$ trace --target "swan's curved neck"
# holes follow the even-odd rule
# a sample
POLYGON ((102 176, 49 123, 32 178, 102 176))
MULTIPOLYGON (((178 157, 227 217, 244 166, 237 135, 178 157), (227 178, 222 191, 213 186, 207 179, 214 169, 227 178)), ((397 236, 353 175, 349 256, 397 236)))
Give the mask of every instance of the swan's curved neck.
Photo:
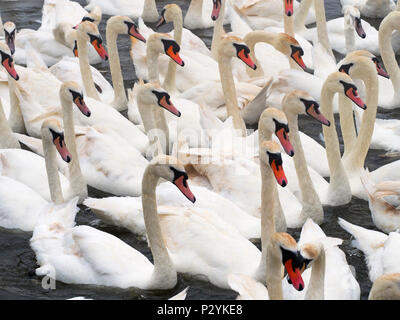
POLYGON ((169 154, 169 130, 165 115, 165 111, 156 105, 148 105, 143 103, 140 99, 136 99, 146 133, 149 139, 151 147, 151 152, 154 152, 153 156, 161 154, 169 154), (161 147, 161 150, 158 148, 161 147))
POLYGON ((147 22, 155 22, 158 20, 159 14, 158 14, 156 5, 155 0, 144 0, 144 3, 142 15, 143 20, 147 22))
POLYGON ((267 255, 267 268, 268 272, 267 273, 266 282, 268 289, 269 300, 283 300, 283 296, 282 283, 283 272, 282 261, 276 257, 280 255, 279 249, 275 243, 269 242, 268 246, 267 255))
MULTIPOLYGON (((166 74, 163 85, 163 88, 167 90, 170 94, 177 93, 176 82, 176 71, 177 65, 171 58, 168 65, 168 67, 167 74, 166 74)), ((181 14, 176 14, 175 13, 173 22, 174 28, 174 40, 180 45, 181 45, 182 37, 183 23, 182 14, 180 13, 181 14)))
POLYGON ((225 33, 223 25, 224 23, 226 0, 222 0, 221 3, 221 7, 220 12, 218 18, 215 22, 213 30, 213 34, 211 46, 211 53, 214 59, 217 60, 219 55, 218 52, 221 41, 221 36, 225 33))
POLYGON ((21 148, 19 143, 16 137, 14 136, 12 131, 7 121, 7 119, 5 115, 3 107, 2 101, 0 98, 0 147, 1 149, 12 148, 21 148))
POLYGON ((306 30, 305 23, 309 10, 313 2, 313 0, 302 0, 298 9, 294 14, 294 30, 299 31, 301 31, 306 30))
POLYGON ((385 18, 384 18, 380 25, 378 34, 379 40, 379 48, 383 62, 390 77, 393 86, 394 92, 394 99, 400 99, 400 72, 391 43, 392 33, 394 29, 391 25, 389 19, 391 16, 390 14, 385 18))
POLYGON ((66 144, 71 155, 71 160, 68 166, 69 170, 69 179, 70 185, 73 191, 74 196, 79 196, 79 204, 88 196, 87 185, 81 171, 77 149, 74 125, 72 106, 72 102, 60 97, 62 108, 64 129, 65 139, 66 144))
POLYGON ((345 22, 344 30, 345 36, 346 52, 348 53, 356 50, 355 39, 355 32, 354 27, 352 28, 347 26, 345 22))
POLYGON ((234 128, 241 131, 241 136, 246 136, 246 127, 243 119, 240 113, 237 101, 236 89, 233 77, 232 71, 231 60, 232 58, 223 54, 222 51, 219 55, 218 62, 219 69, 221 82, 222 87, 228 116, 232 116, 234 128))
POLYGON ((324 289, 325 267, 325 252, 324 248, 322 248, 318 257, 314 262, 312 266, 311 277, 309 282, 309 286, 305 296, 305 300, 324 300, 324 289))
POLYGON ((273 46, 274 46, 276 39, 278 35, 275 33, 271 33, 259 30, 261 31, 254 31, 247 33, 243 40, 248 46, 250 50, 250 55, 252 59, 255 63, 259 67, 255 70, 247 67, 246 70, 247 74, 251 77, 255 77, 264 76, 263 70, 255 54, 255 45, 259 42, 264 42, 273 46))
POLYGON ((118 34, 114 29, 112 23, 107 23, 106 32, 106 37, 108 48, 110 69, 112 81, 114 92, 114 99, 112 105, 119 110, 123 110, 127 105, 128 101, 124 86, 123 78, 117 44, 117 40, 118 34))
POLYGON ((304 223, 308 217, 318 224, 322 223, 324 219, 324 214, 321 202, 314 188, 309 172, 301 142, 298 129, 298 114, 289 111, 284 108, 285 113, 287 117, 291 135, 289 136, 294 149, 294 154, 293 159, 295 166, 301 192, 302 205, 301 218, 304 223))
POLYGON ((83 82, 87 96, 100 101, 100 98, 94 84, 89 62, 87 45, 87 41, 81 32, 77 31, 77 43, 79 58, 79 64, 83 82))
POLYGON ((174 287, 177 281, 177 276, 175 268, 169 255, 164 241, 162 236, 162 232, 158 216, 156 198, 156 188, 159 178, 154 172, 154 167, 151 163, 145 170, 142 181, 142 197, 143 215, 149 243, 152 252, 154 263, 154 270, 152 275, 151 284, 160 289, 168 289, 174 287))
POLYGON ((148 81, 150 82, 154 82, 160 84, 159 75, 158 61, 159 53, 157 50, 155 50, 152 44, 148 44, 146 48, 146 54, 147 60, 146 58, 147 63, 148 73, 148 81))
POLYGON ((11 129, 14 132, 21 133, 25 133, 26 131, 24 121, 19 103, 19 100, 15 92, 16 88, 16 82, 9 74, 8 77, 8 83, 10 102, 10 112, 8 121, 11 129))
POLYGON ((329 40, 327 30, 326 16, 325 13, 324 0, 314 0, 314 5, 316 17, 317 32, 318 36, 318 40, 325 48, 330 55, 334 58, 334 57, 331 46, 329 40))
MULTIPOLYGON (((358 78, 363 80, 366 88, 367 95, 366 100, 367 108, 364 112, 362 119, 360 130, 358 136, 350 148, 346 148, 346 150, 351 150, 343 160, 347 172, 358 172, 359 169, 364 167, 364 163, 371 141, 373 133, 377 110, 379 91, 379 85, 375 67, 372 61, 368 59, 367 63, 363 64, 363 67, 359 69, 359 72, 353 72, 351 76, 353 78, 358 78)), ((355 131, 354 126, 354 121, 350 121, 353 127, 352 131, 355 131)), ((349 108, 352 110, 350 105, 349 108)))
POLYGON ((321 93, 321 111, 330 122, 331 126, 323 126, 323 133, 325 141, 326 152, 330 171, 330 181, 327 198, 328 202, 336 203, 341 202, 347 203, 346 201, 351 199, 351 191, 350 186, 341 158, 338 136, 337 135, 333 113, 333 99, 335 92, 329 89, 329 84, 325 81, 321 93))
POLYGON ((48 138, 46 133, 44 132, 48 128, 42 128, 42 135, 43 139, 42 140, 45 163, 51 199, 55 204, 60 204, 64 202, 60 180, 58 170, 56 157, 57 153, 56 149, 52 141, 48 138))

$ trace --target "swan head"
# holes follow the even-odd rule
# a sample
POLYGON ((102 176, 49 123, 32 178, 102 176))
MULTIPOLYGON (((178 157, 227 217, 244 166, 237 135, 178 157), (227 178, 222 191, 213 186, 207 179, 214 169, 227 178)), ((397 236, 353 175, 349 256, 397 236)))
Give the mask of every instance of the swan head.
POLYGON ((103 45, 103 42, 97 26, 93 23, 89 21, 85 21, 81 23, 80 23, 77 29, 78 35, 83 36, 84 39, 92 44, 96 51, 103 60, 108 60, 108 55, 103 45))
POLYGON ((73 29, 77 29, 77 28, 81 22, 87 21, 91 22, 97 25, 98 26, 102 18, 102 10, 100 6, 95 6, 91 11, 91 12, 83 16, 80 23, 73 27, 73 29))
POLYGON ((289 128, 287 119, 285 113, 273 107, 269 107, 264 110, 261 115, 259 121, 258 126, 260 134, 268 135, 274 133, 279 140, 283 148, 288 155, 293 156, 294 154, 294 149, 289 139, 289 128))
POLYGON ((349 5, 345 6, 344 6, 342 11, 344 15, 344 28, 347 29, 353 29, 357 32, 358 36, 364 39, 366 36, 366 34, 362 26, 360 13, 359 9, 353 6, 349 5))
POLYGON ((107 22, 107 29, 110 29, 118 34, 127 34, 143 42, 146 42, 145 38, 141 35, 137 26, 133 21, 132 19, 127 16, 114 16, 110 18, 109 18, 107 22))
POLYGON ((355 103, 356 105, 365 110, 367 107, 359 95, 357 88, 350 76, 343 72, 332 72, 327 78, 324 83, 322 91, 325 87, 326 89, 333 93, 339 92, 337 93, 342 93, 355 103))
POLYGON ((11 77, 16 80, 19 80, 19 76, 16 71, 14 67, 14 64, 10 49, 9 48, 4 42, 0 42, 0 47, 1 63, 11 77))
POLYGON ((256 70, 257 67, 250 57, 250 49, 241 38, 234 36, 225 36, 221 41, 218 52, 220 57, 232 57, 230 58, 236 57, 243 61, 245 64, 254 70, 256 70))
POLYGON ((169 4, 165 5, 160 14, 160 17, 156 25, 156 29, 163 25, 167 23, 172 22, 178 19, 182 19, 182 11, 180 7, 176 4, 169 4))
POLYGON ((137 102, 146 105, 153 105, 161 107, 175 115, 175 116, 180 117, 181 113, 173 104, 170 100, 170 96, 167 91, 166 91, 157 83, 148 83, 139 85, 137 93, 137 102))
POLYGON ((270 244, 275 250, 267 250, 272 254, 281 261, 284 266, 288 276, 288 280, 293 286, 296 290, 300 291, 304 289, 304 282, 301 275, 302 268, 303 264, 303 260, 298 250, 296 241, 292 236, 287 233, 275 233, 271 235, 270 244))
POLYGON ((45 120, 42 124, 41 129, 41 133, 43 141, 48 140, 46 141, 51 141, 62 158, 62 159, 68 163, 71 161, 72 157, 66 146, 65 142, 64 133, 61 126, 60 122, 54 118, 50 118, 45 120))
POLYGON ((288 16, 292 16, 294 14, 293 1, 294 0, 284 0, 285 15, 286 14, 288 16))
POLYGON ((270 166, 274 174, 275 178, 277 182, 280 186, 285 187, 288 182, 283 168, 282 161, 281 153, 279 144, 273 141, 263 141, 259 147, 259 153, 260 159, 265 165, 270 166))
POLYGON ((211 19, 214 21, 218 19, 219 15, 222 5, 222 0, 213 0, 213 6, 212 10, 211 19))
POLYGON ((155 176, 160 177, 174 184, 185 196, 189 200, 193 203, 197 200, 192 193, 189 187, 188 182, 188 176, 184 168, 182 163, 176 158, 172 156, 164 155, 159 155, 151 160, 146 170, 152 170, 152 172, 155 176))
POLYGON ((154 33, 150 35, 147 41, 147 50, 154 50, 159 53, 164 53, 168 56, 180 66, 184 66, 184 62, 179 55, 180 47, 178 43, 170 36, 168 34, 160 33, 154 33))
POLYGON ((296 39, 284 33, 280 33, 277 38, 274 42, 274 48, 283 53, 284 55, 289 56, 304 70, 306 70, 306 66, 302 58, 304 54, 304 52, 300 45, 296 39))
POLYGON ((386 274, 379 277, 375 280, 371 289, 368 299, 371 300, 400 300, 400 273, 393 273, 391 274, 386 274))
POLYGON ((301 273, 302 272, 306 269, 312 266, 313 262, 315 262, 318 258, 324 249, 322 243, 320 242, 313 242, 311 243, 306 243, 300 247, 300 253, 303 259, 303 264, 301 269, 301 273))
POLYGON ((84 100, 83 92, 81 87, 80 87, 78 83, 71 81, 69 82, 64 82, 61 86, 59 91, 60 99, 63 100, 68 101, 75 104, 78 108, 85 116, 90 117, 91 113, 84 100))
POLYGON ((8 21, 3 24, 5 36, 5 40, 7 44, 10 49, 12 56, 15 52, 15 42, 16 30, 16 26, 13 22, 9 21, 8 21))
POLYGON ((356 50, 346 55, 346 56, 340 63, 339 71, 344 72, 351 76, 350 71, 350 70, 354 65, 354 61, 350 61, 358 57, 365 57, 370 59, 375 65, 377 73, 382 76, 386 78, 390 78, 389 75, 379 61, 377 57, 370 52, 366 50, 356 50))
POLYGON ((322 125, 330 126, 330 123, 320 111, 318 102, 306 92, 299 90, 294 91, 290 92, 285 95, 282 101, 282 109, 286 114, 290 113, 297 114, 295 115, 301 114, 308 115, 320 122, 322 125))

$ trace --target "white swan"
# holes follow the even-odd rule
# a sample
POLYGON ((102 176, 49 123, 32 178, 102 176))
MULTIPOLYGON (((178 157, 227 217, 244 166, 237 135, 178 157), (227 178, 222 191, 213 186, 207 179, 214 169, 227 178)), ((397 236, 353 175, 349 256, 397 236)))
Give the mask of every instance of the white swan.
POLYGON ((399 273, 399 266, 398 262, 400 258, 398 247, 400 243, 400 234, 397 232, 392 232, 388 235, 379 231, 371 230, 352 224, 341 218, 339 218, 338 222, 341 227, 348 232, 355 238, 352 242, 352 245, 360 250, 364 253, 368 271, 369 279, 373 282, 379 277, 386 274, 399 273))
POLYGON ((161 177, 175 184, 190 201, 194 202, 195 198, 184 180, 186 174, 182 166, 172 159, 162 155, 152 160, 147 167, 143 179, 143 203, 144 215, 149 244, 153 255, 154 265, 145 256, 116 237, 88 226, 75 226, 75 216, 78 210, 75 199, 64 205, 64 213, 52 217, 51 222, 45 213, 43 217, 44 221, 38 224, 29 243, 35 254, 40 267, 36 269, 36 274, 40 276, 49 275, 55 277, 59 281, 67 283, 92 284, 119 287, 123 288, 134 287, 142 289, 171 289, 177 284, 177 275, 175 266, 165 245, 158 215, 155 194, 158 181, 161 177))
POLYGON ((392 11, 396 9, 396 3, 392 0, 383 0, 379 1, 373 0, 340 0, 342 6, 348 5, 352 5, 358 8, 363 16, 374 18, 383 18, 387 15, 392 11))
POLYGON ((125 0, 116 0, 112 2, 105 0, 88 0, 88 5, 84 6, 86 10, 90 10, 94 7, 97 6, 101 7, 103 13, 110 15, 125 15, 134 18, 142 17, 144 21, 149 22, 156 22, 158 18, 158 14, 156 5, 155 0, 139 0, 135 1, 125 0))
POLYGON ((288 283, 283 283, 285 299, 292 300, 322 299, 327 300, 360 300, 360 286, 354 276, 347 262, 344 252, 338 247, 343 241, 338 238, 334 238, 326 236, 322 229, 311 219, 308 219, 302 228, 300 237, 298 244, 301 254, 305 260, 306 269, 302 274, 306 290, 300 292, 293 290, 288 283))

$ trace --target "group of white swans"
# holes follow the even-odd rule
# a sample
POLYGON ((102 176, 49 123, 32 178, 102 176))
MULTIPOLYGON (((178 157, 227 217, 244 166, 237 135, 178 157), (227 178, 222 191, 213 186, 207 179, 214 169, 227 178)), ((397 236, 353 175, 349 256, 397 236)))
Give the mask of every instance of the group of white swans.
MULTIPOLYGON (((0 227, 32 232, 30 245, 37 258, 36 276, 50 276, 64 283, 167 290, 176 287, 178 272, 239 292, 238 299, 360 299, 360 287, 340 245, 343 239, 328 237, 319 226, 324 222, 324 205, 337 206, 349 203, 353 196, 369 201, 372 219, 379 231, 365 229, 339 218, 338 224, 355 238, 354 245, 364 252, 372 287, 368 299, 400 299, 400 235, 397 231, 400 227, 400 159, 370 172, 363 167, 369 148, 400 151, 400 121, 376 119, 377 107, 392 109, 400 107, 400 70, 394 54, 399 47, 400 13, 392 0, 342 0, 343 17, 326 22, 324 0, 192 0, 184 17, 178 4, 167 4, 158 14, 155 0, 89 0, 85 8, 70 0, 44 0, 40 29, 17 30, 13 21, 2 24, 0 87, 0 227), (79 204, 88 207, 105 223, 125 228, 149 243, 154 262, 115 236, 90 226, 74 224, 79 204), (139 80, 132 89, 125 90, 117 43, 118 35, 130 35, 131 57, 139 80), (299 130, 298 115, 311 116, 322 129, 325 147, 299 130), (211 49, 189 29, 214 27, 211 49), (90 64, 108 60, 112 83, 90 64), (172 21, 174 30, 169 34, 159 33, 144 24, 157 22, 157 28, 172 21), (98 28, 103 13, 110 15, 106 27, 106 49, 98 28), (341 154, 334 113, 338 113, 345 151, 341 154), (88 197, 88 186, 115 196, 101 198, 88 197), (360 16, 383 18, 378 31, 360 16), (298 242, 286 232, 287 228, 302 228, 298 242), (346 56, 337 64, 332 50, 346 56), (258 130, 248 135, 247 126, 258 125, 258 130), (261 251, 253 244, 252 239, 261 239, 261 251), (232 32, 226 34, 223 24, 230 24, 232 32), (315 21, 316 28, 305 27, 315 21)), ((186 291, 170 299, 186 299, 186 291)))

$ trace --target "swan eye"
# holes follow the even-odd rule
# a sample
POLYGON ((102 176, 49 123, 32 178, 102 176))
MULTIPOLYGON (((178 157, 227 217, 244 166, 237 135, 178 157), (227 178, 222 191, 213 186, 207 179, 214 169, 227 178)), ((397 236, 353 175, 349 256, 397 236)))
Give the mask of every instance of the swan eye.
POLYGON ((64 140, 64 133, 62 132, 57 132, 54 130, 50 128, 49 129, 50 133, 52 134, 53 142, 56 143, 58 142, 61 147, 64 140))
POLYGON ((245 54, 244 55, 247 59, 250 52, 250 50, 246 45, 234 43, 232 44, 235 46, 237 53, 237 55, 240 59, 239 55, 241 54, 245 54))
POLYGON ((267 150, 267 154, 269 159, 269 163, 271 166, 274 161, 277 169, 278 171, 281 166, 282 168, 282 158, 280 153, 272 153, 268 151, 267 150))
POLYGON ((284 124, 280 122, 275 119, 273 119, 273 120, 275 124, 275 133, 282 129, 284 129, 285 134, 286 133, 289 133, 289 129, 288 124, 284 124))
POLYGON ((11 65, 13 61, 12 57, 10 57, 12 56, 2 51, 0 51, 1 52, 2 62, 2 63, 7 59, 8 59, 8 63, 11 68, 11 65))
POLYGON ((90 40, 91 44, 92 43, 95 41, 97 41, 97 44, 100 45, 102 44, 102 40, 101 36, 96 36, 89 33, 88 33, 90 40))
POLYGON ((167 53, 167 51, 172 49, 173 53, 176 54, 180 51, 180 46, 173 40, 162 39, 162 40, 164 47, 165 52, 167 53))
POLYGON ((299 55, 302 56, 304 55, 304 53, 303 49, 299 46, 297 46, 291 45, 290 48, 291 46, 292 54, 291 53, 292 57, 294 54, 298 52, 299 55))
POLYGON ((349 75, 350 68, 354 65, 353 63, 349 63, 349 64, 342 65, 339 67, 339 71, 345 73, 349 75))
POLYGON ((188 177, 187 173, 182 171, 178 170, 175 168, 171 166, 170 165, 170 169, 173 171, 174 175, 173 182, 177 180, 178 179, 183 176, 183 183, 185 187, 187 187, 187 183, 188 177))

